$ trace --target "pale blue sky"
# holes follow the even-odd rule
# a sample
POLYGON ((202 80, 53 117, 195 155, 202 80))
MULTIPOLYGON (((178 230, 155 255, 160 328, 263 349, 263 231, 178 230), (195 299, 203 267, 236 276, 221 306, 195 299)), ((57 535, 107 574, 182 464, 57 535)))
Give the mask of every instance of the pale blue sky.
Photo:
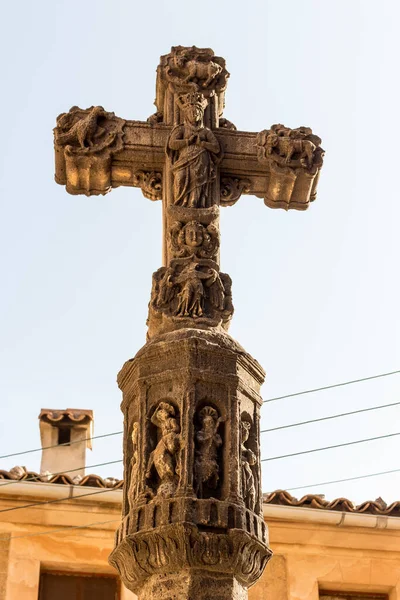
MULTIPOLYGON (((264 398, 399 369, 399 286, 398 277, 400 209, 398 188, 399 98, 398 70, 400 9, 396 0, 286 0, 130 2, 123 0, 23 0, 2 3, 2 65, 0 185, 1 207, 1 293, 0 388, 2 407, 0 455, 40 446, 37 416, 41 408, 87 407, 95 411, 95 434, 121 430, 120 393, 115 382, 118 369, 145 343, 145 324, 152 274, 161 264, 161 204, 145 200, 138 189, 121 188, 104 197, 72 197, 54 183, 52 132, 57 115, 75 105, 86 107, 97 103, 124 118, 145 120, 154 110, 155 71, 159 58, 175 44, 209 46, 226 59, 230 74, 225 115, 243 130, 259 131, 278 121, 292 127, 307 125, 322 137, 326 155, 317 201, 306 213, 268 210, 260 199, 244 196, 235 207, 222 210, 222 269, 231 275, 236 312, 230 332, 267 370, 264 398)), ((263 489, 267 491, 399 468, 400 437, 268 463, 263 468, 263 489)), ((269 404, 263 407, 263 428, 400 400, 400 375, 269 404)), ((266 457, 400 431, 400 407, 262 436, 262 453, 266 457)), ((400 498, 400 474, 308 489, 328 497, 347 496, 358 502, 382 496, 387 502, 400 498)), ((88 465, 121 458, 120 436, 95 441, 88 465)), ((40 454, 0 461, 1 469, 20 464, 38 470, 40 454)), ((104 476, 122 476, 119 464, 93 470, 104 476)))

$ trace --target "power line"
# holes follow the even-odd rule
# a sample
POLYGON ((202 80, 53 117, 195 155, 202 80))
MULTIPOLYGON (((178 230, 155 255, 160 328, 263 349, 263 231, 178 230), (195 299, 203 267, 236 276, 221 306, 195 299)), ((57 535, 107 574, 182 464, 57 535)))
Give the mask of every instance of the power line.
POLYGON ((396 432, 398 433, 386 434, 386 435, 348 442, 330 446, 302 451, 285 455, 277 456, 261 459, 261 462, 264 462, 293 457, 306 454, 338 448, 353 445, 392 437, 400 435, 400 432, 396 432))
POLYGON ((292 491, 302 489, 319 486, 339 483, 357 480, 378 476, 400 472, 400 469, 394 469, 392 470, 384 471, 375 473, 358 476, 347 478, 336 480, 321 482, 315 484, 299 486, 294 487, 290 488, 286 488, 286 491, 292 491))
POLYGON ((112 519, 114 520, 109 520, 97 522, 93 522, 85 525, 73 526, 67 526, 63 528, 59 529, 55 529, 48 531, 42 531, 34 533, 27 534, 14 536, 10 535, 11 536, 0 537, 1 542, 3 540, 18 539, 37 536, 42 535, 48 535, 58 533, 68 533, 70 530, 83 529, 94 526, 107 524, 109 523, 120 522, 120 519, 112 519))
POLYGON ((400 373, 400 370, 394 371, 376 375, 358 379, 335 384, 318 388, 303 391, 272 398, 263 401, 266 403, 288 398, 297 396, 316 392, 334 388, 353 384, 375 379, 389 376, 400 373))
MULTIPOLYGON (((296 396, 315 392, 342 386, 349 385, 361 382, 384 377, 400 373, 400 369, 395 371, 381 374, 359 379, 317 388, 294 393, 278 397, 276 397, 264 400, 264 403, 271 402, 296 396)), ((55 444, 41 448, 37 448, 19 452, 7 454, 0 456, 0 459, 10 458, 10 457, 23 455, 66 445, 67 446, 85 441, 104 438, 117 435, 121 435, 124 431, 118 431, 73 441, 62 444, 55 444)), ((337 416, 345 416, 348 414, 355 414, 363 411, 354 411, 354 413, 346 413, 337 416)), ((392 406, 398 403, 395 403, 375 408, 383 408, 386 406, 392 406)), ((272 431, 279 428, 277 428, 265 431, 272 431)), ((324 419, 333 418, 335 417, 327 417, 324 419)), ((286 427, 291 427, 295 425, 285 426, 286 427)), ((366 410, 373 410, 371 409, 363 409, 366 410)), ((308 422, 303 423, 307 424, 308 422)))
MULTIPOLYGON (((87 466, 81 466, 81 467, 55 473, 51 473, 51 478, 58 475, 62 476, 68 473, 79 471, 83 469, 89 469, 97 467, 109 465, 124 462, 120 459, 118 460, 110 461, 87 466)), ((38 481, 43 482, 43 478, 46 475, 39 475, 39 474, 32 477, 28 477, 24 479, 20 479, 2 484, 0 482, 0 488, 19 483, 28 482, 33 482, 38 481)))
MULTIPOLYGON (((261 462, 265 462, 297 456, 322 451, 368 442, 392 437, 400 435, 400 432, 389 434, 359 440, 318 448, 277 456, 265 458, 261 459, 261 462)), ((6 486, 24 482, 33 482, 38 480, 43 481, 38 474, 36 477, 22 479, 0 484, 0 488, 6 486)), ((88 466, 87 469, 119 463, 123 462, 123 459, 113 461, 109 461, 88 466)), ((82 467, 51 474, 52 477, 69 473, 81 470, 83 467, 82 467)))
POLYGON ((50 500, 41 501, 33 503, 29 503, 25 505, 21 506, 17 506, 5 509, 1 509, 0 513, 18 510, 28 508, 30 508, 42 505, 57 503, 65 501, 73 500, 77 500, 83 497, 91 496, 113 491, 116 491, 115 488, 106 488, 108 489, 103 489, 99 491, 86 493, 87 494, 82 494, 75 496, 67 496, 62 498, 50 500))
POLYGON ((122 434, 123 430, 111 433, 94 436, 73 441, 60 444, 56 444, 39 448, 18 452, 0 456, 0 459, 2 459, 25 454, 37 452, 44 450, 50 449, 56 447, 65 446, 69 446, 73 444, 79 443, 95 439, 99 439, 122 434))
POLYGON ((333 419, 362 413, 400 405, 400 402, 393 403, 377 406, 361 409, 354 411, 333 415, 319 418, 296 423, 292 424, 285 425, 263 430, 260 431, 260 433, 267 433, 275 431, 304 425, 319 422, 333 419))

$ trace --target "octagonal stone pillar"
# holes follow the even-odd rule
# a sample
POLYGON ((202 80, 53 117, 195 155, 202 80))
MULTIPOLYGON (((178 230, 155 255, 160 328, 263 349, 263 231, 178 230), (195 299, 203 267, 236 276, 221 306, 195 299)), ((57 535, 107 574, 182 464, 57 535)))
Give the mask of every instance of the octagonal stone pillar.
POLYGON ((247 588, 259 578, 271 554, 268 545, 268 531, 263 519, 260 480, 259 425, 262 400, 259 391, 265 375, 260 365, 228 335, 209 331, 186 329, 163 335, 146 344, 133 359, 125 363, 118 377, 118 383, 123 393, 122 409, 125 421, 124 458, 124 494, 122 523, 116 534, 116 545, 109 561, 118 569, 125 585, 139 596, 140 600, 171 600, 175 598, 203 600, 241 600, 247 598, 247 588))

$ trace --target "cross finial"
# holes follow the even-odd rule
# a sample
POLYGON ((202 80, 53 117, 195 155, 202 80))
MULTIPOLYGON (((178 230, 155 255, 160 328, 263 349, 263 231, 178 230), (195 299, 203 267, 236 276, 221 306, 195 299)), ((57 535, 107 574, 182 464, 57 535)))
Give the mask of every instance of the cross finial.
POLYGON ((226 88, 229 75, 224 60, 208 48, 175 46, 169 54, 161 57, 157 72, 155 112, 145 123, 120 119, 100 106, 93 106, 85 110, 75 107, 58 118, 55 131, 56 181, 67 186, 69 193, 102 194, 119 185, 140 186, 148 199, 163 200, 164 239, 163 244, 163 266, 154 274, 149 313, 149 336, 185 327, 227 329, 233 312, 230 277, 219 270, 219 206, 229 206, 235 203, 243 193, 262 197, 268 207, 305 210, 316 195, 316 188, 323 159, 321 140, 309 127, 289 128, 279 123, 258 133, 241 132, 223 116, 226 88))

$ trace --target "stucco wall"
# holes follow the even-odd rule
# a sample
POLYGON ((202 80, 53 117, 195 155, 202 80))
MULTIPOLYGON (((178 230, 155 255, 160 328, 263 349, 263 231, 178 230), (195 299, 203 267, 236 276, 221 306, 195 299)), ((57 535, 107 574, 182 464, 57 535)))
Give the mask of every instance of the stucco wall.
MULTIPOLYGON (((291 514, 282 510, 279 518, 267 516, 270 532, 270 542, 274 555, 261 579, 249 592, 249 600, 318 600, 319 590, 377 593, 387 593, 390 600, 400 600, 400 519, 393 517, 379 522, 373 516, 360 519, 360 526, 348 526, 340 514, 331 515, 326 511, 304 509, 291 509, 291 514), (318 522, 332 516, 336 517, 336 524, 318 522)), ((0 534, 0 600, 37 600, 40 575, 41 570, 51 571, 112 574, 116 572, 107 563, 114 541, 114 532, 120 519, 121 491, 112 491, 103 494, 1 513, 0 534), (55 529, 62 529, 67 526, 80 528, 51 533, 55 529), (88 527, 95 522, 100 524, 88 527)), ((100 491, 94 488, 38 483, 26 483, 20 486, 0 488, 0 510, 46 499, 100 491)), ((121 592, 121 600, 132 600, 136 597, 125 589, 121 592)))

